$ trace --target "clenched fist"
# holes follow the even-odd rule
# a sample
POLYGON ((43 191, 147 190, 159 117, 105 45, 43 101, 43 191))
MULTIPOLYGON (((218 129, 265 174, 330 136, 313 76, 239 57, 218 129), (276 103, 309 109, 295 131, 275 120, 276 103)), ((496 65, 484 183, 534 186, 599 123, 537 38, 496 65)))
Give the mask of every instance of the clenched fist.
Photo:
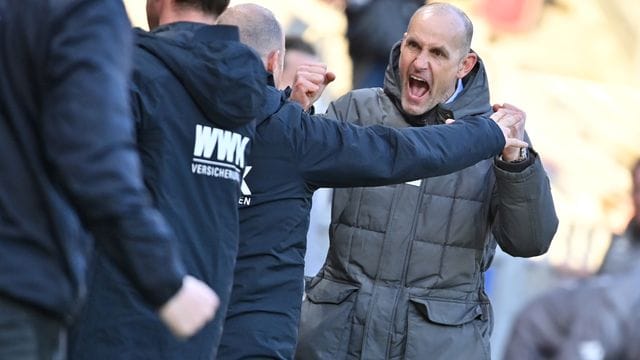
POLYGON ((192 336, 197 332, 208 322, 213 318, 220 304, 220 300, 214 291, 201 281, 188 275, 184 277, 182 286, 179 291, 162 306, 159 312, 160 318, 176 337, 185 338, 192 336))

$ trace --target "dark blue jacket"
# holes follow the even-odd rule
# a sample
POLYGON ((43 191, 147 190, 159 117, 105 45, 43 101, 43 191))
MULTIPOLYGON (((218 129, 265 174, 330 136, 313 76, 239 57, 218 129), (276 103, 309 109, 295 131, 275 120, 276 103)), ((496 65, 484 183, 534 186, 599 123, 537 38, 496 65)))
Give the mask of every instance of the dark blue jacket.
POLYGON ((140 162, 135 148, 133 123, 129 114, 126 87, 130 69, 131 37, 125 10, 120 0, 78 0, 74 1, 4 0, 0 5, 0 295, 43 309, 59 317, 71 319, 85 291, 86 269, 92 239, 85 230, 90 230, 100 247, 117 262, 151 304, 160 305, 177 291, 185 270, 172 249, 173 235, 151 203, 140 176, 140 162), (163 266, 163 272, 148 273, 148 269, 163 266))
MULTIPOLYGON (((215 356, 225 312, 230 294, 238 243, 238 214, 237 205, 245 160, 255 128, 255 116, 264 117, 266 73, 259 57, 239 42, 237 28, 182 22, 161 27, 150 33, 139 31, 137 35, 131 93, 138 134, 138 144, 144 167, 144 179, 156 205, 177 233, 180 252, 189 273, 209 284, 222 300, 215 319, 189 341, 179 341, 173 338, 150 309, 143 306, 138 295, 108 260, 98 254, 91 292, 80 323, 72 335, 72 357, 79 359, 211 359, 215 356)), ((165 271, 163 267, 148 268, 153 273, 165 271)))
POLYGON ((500 153, 505 142, 501 131, 493 121, 480 117, 447 125, 399 129, 381 126, 360 127, 347 122, 340 122, 318 115, 308 115, 296 104, 283 100, 279 111, 257 126, 256 135, 243 186, 243 195, 240 200, 240 245, 235 273, 234 286, 219 353, 219 359, 279 358, 288 359, 293 357, 303 290, 303 275, 306 231, 308 227, 312 193, 319 187, 374 186, 402 182, 446 174, 466 167, 500 153))

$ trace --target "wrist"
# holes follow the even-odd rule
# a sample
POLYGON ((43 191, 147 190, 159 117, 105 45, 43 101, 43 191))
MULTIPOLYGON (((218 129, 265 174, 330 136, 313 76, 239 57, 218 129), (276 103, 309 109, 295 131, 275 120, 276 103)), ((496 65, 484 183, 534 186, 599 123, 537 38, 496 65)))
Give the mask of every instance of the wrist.
POLYGON ((522 147, 524 148, 520 148, 518 154, 518 158, 514 160, 512 160, 509 162, 516 163, 522 162, 527 160, 529 156, 528 153, 528 148, 526 147, 522 147))
POLYGON ((519 172, 523 171, 532 165, 536 161, 537 155, 534 149, 527 148, 526 152, 526 156, 523 160, 517 161, 519 160, 513 161, 505 160, 500 156, 496 157, 494 162, 495 166, 500 169, 509 172, 519 172))
POLYGON ((498 159, 505 162, 513 163, 517 163, 525 161, 529 158, 529 154, 527 146, 526 147, 520 148, 516 151, 510 151, 508 155, 504 151, 503 153, 498 159))

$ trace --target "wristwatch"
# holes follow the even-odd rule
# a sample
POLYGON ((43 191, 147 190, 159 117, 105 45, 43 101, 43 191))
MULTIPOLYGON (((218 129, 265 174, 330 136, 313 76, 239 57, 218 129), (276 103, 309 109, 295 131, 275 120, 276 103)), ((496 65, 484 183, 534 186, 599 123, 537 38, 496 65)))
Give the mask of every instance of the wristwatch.
POLYGON ((528 159, 528 147, 522 147, 521 149, 520 147, 519 155, 518 159, 510 161, 510 163, 517 163, 522 162, 528 159))

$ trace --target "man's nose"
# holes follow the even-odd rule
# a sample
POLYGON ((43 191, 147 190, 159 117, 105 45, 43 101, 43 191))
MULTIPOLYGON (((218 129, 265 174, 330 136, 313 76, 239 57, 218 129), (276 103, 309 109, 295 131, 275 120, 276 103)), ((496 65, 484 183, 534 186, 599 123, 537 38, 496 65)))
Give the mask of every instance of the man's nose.
POLYGON ((428 53, 423 51, 423 52, 419 53, 416 58, 414 62, 415 67, 420 70, 425 70, 429 69, 430 63, 430 59, 428 53))

